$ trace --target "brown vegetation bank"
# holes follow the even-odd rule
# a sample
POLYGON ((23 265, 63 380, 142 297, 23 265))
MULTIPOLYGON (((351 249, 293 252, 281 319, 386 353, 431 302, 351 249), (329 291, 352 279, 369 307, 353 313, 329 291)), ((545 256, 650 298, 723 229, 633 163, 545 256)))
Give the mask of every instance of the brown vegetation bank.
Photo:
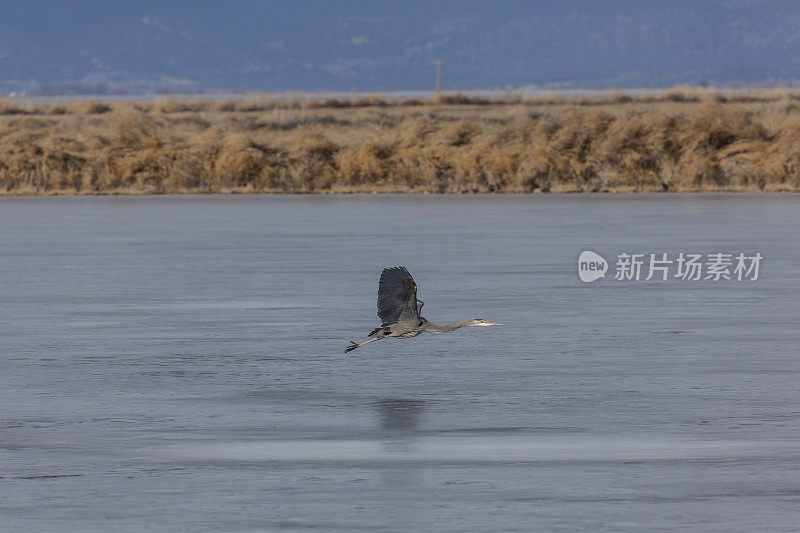
POLYGON ((393 192, 465 193, 716 191, 800 191, 800 97, 789 93, 723 94, 709 90, 680 89, 657 95, 638 96, 618 95, 486 99, 447 94, 430 100, 387 100, 376 98, 289 100, 193 101, 164 100, 142 103, 77 102, 69 104, 20 103, 0 100, 0 194, 301 193, 393 192))

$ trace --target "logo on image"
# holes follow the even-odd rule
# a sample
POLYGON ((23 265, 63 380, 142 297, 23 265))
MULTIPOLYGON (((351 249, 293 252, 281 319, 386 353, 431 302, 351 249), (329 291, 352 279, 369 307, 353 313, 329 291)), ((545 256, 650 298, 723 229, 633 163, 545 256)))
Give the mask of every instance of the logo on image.
POLYGON ((581 253, 578 260, 578 273, 581 281, 588 283, 604 277, 608 267, 608 262, 600 255, 592 251, 586 250, 581 253))
MULTIPOLYGON (((616 281, 658 281, 677 280, 694 282, 699 281, 758 281, 760 274, 760 270, 763 257, 760 253, 728 252, 700 253, 680 252, 676 254, 667 252, 647 253, 622 252, 616 255, 612 279, 616 281)), ((588 283, 604 277, 610 266, 604 257, 595 252, 587 250, 580 253, 578 261, 578 273, 581 281, 588 283)))

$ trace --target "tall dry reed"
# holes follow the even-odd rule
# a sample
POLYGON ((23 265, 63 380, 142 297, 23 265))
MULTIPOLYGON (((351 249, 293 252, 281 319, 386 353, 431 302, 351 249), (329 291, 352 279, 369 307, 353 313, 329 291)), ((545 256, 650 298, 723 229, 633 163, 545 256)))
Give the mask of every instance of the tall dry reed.
POLYGON ((78 102, 69 104, 37 104, 0 101, 0 194, 104 194, 253 192, 276 193, 351 192, 439 192, 702 191, 800 191, 800 99, 795 95, 776 92, 726 95, 707 89, 678 88, 660 95, 631 96, 619 93, 594 96, 490 99, 447 94, 430 100, 392 100, 375 97, 345 99, 210 101, 159 100, 143 103, 78 102))

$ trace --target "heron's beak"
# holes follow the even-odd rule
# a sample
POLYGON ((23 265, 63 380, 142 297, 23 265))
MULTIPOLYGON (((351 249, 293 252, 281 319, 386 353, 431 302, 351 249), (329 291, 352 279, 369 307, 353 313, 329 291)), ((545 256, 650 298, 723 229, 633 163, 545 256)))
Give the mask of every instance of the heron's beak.
POLYGON ((485 322, 480 324, 482 326, 503 325, 501 323, 487 322, 485 322))

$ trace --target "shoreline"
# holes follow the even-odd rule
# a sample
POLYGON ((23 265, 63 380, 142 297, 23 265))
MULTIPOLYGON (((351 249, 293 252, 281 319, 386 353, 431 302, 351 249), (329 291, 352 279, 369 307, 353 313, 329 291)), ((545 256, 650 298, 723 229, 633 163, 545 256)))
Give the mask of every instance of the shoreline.
POLYGON ((587 192, 517 193, 513 192, 477 193, 436 193, 414 192, 384 192, 380 193, 350 192, 277 193, 254 192, 246 193, 200 193, 196 192, 178 193, 136 193, 132 194, 118 193, 72 194, 68 193, 18 194, 0 194, 0 201, 17 199, 24 200, 51 199, 143 199, 228 199, 239 198, 244 199, 289 198, 297 199, 304 198, 338 198, 387 199, 404 197, 462 199, 491 198, 540 199, 549 198, 558 199, 615 198, 682 199, 696 197, 719 197, 763 199, 770 198, 791 198, 798 191, 705 191, 633 192, 607 191, 603 192, 587 192))

